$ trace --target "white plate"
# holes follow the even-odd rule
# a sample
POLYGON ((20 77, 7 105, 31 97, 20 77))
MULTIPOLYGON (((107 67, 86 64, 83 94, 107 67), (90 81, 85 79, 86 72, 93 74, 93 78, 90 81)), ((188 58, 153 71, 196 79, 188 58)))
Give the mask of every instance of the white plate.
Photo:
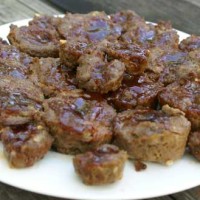
MULTIPOLYGON (((38 193, 59 197, 81 199, 103 199, 107 200, 112 199, 117 199, 121 200, 128 199, 139 199, 155 197, 169 194, 181 191, 200 185, 200 163, 199 163, 189 155, 185 155, 181 160, 177 161, 174 165, 169 167, 156 164, 148 163, 148 166, 146 170, 142 172, 136 172, 133 165, 130 161, 126 163, 123 179, 116 183, 102 186, 88 186, 84 185, 74 172, 71 156, 64 155, 54 152, 50 152, 40 161, 32 167, 24 169, 13 169, 9 167, 7 162, 3 155, 2 145, 0 143, 0 181, 19 188, 38 193)), ((0 26, 0 37, 6 38, 9 31, 9 24, 0 26)), ((23 25, 27 24, 28 20, 24 20, 13 23, 17 25, 23 25)), ((179 31, 180 39, 182 39, 188 36, 188 34, 179 31)))

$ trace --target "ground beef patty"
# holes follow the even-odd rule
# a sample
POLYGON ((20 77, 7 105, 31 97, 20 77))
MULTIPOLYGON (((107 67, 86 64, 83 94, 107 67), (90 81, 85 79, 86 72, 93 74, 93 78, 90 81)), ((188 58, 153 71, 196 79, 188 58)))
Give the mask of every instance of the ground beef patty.
POLYGON ((31 77, 30 77, 33 82, 40 87, 46 96, 51 96, 62 92, 71 90, 76 89, 76 78, 75 80, 76 72, 71 70, 70 70, 66 67, 60 63, 60 59, 50 58, 42 58, 40 59, 35 59, 32 65, 31 66, 32 73, 31 77))
POLYGON ((11 45, 9 45, 2 41, 0 44, 0 76, 5 75, 9 75, 17 78, 24 79, 28 78, 28 76, 30 73, 30 64, 31 64, 33 59, 29 56, 26 54, 21 52, 15 47, 11 45))
POLYGON ((112 136, 112 121, 116 114, 115 110, 104 101, 91 100, 89 95, 81 95, 81 93, 76 91, 72 91, 62 96, 54 97, 44 101, 44 120, 49 128, 51 133, 55 139, 54 143, 54 147, 60 152, 68 154, 75 154, 89 150, 98 146, 105 143, 110 143, 112 136))
POLYGON ((192 125, 192 129, 197 131, 200 127, 200 83, 197 79, 197 81, 193 80, 186 80, 182 79, 182 80, 177 81, 169 85, 165 88, 163 90, 159 95, 159 101, 161 105, 163 105, 167 104, 171 106, 179 109, 183 111, 186 115, 186 116, 190 121, 192 125))
POLYGON ((18 79, 8 76, 2 76, 0 79, 0 124, 7 125, 13 125, 22 124, 27 122, 31 120, 42 108, 43 94, 41 90, 35 86, 33 84, 31 81, 24 79, 18 79))
POLYGON ((121 179, 123 175, 123 171, 125 163, 127 159, 127 153, 124 151, 113 145, 108 144, 104 144, 93 151, 90 151, 83 154, 76 155, 73 160, 74 167, 76 172, 80 177, 85 184, 92 185, 99 185, 108 183, 112 183, 116 181, 121 179))
POLYGON ((120 61, 116 59, 111 61, 108 61, 105 53, 101 51, 97 50, 89 54, 86 54, 80 57, 79 62, 79 67, 77 68, 77 72, 76 77, 80 88, 84 88, 85 89, 92 92, 107 93, 110 91, 114 91, 120 87, 125 69, 125 65, 120 61))
MULTIPOLYGON (((135 76, 129 76, 128 80, 124 75, 124 78, 122 84, 119 89, 114 92, 112 92, 108 93, 107 98, 108 102, 112 104, 117 110, 121 111, 129 109, 140 108, 156 108, 157 104, 157 96, 159 92, 163 89, 163 87, 162 83, 158 82, 157 80, 153 79, 150 77, 148 77, 148 73, 144 74, 135 76)), ((149 76, 151 76, 151 73, 149 73, 149 76)))
POLYGON ((36 24, 33 24, 33 25, 17 27, 18 26, 12 25, 10 27, 10 32, 8 36, 8 39, 10 43, 20 49, 21 51, 26 53, 32 56, 43 57, 59 57, 59 43, 60 37, 56 30, 52 28, 44 28, 36 24))
POLYGON ((145 161, 151 161, 160 163, 164 164, 168 164, 175 160, 181 158, 184 153, 185 148, 189 132, 190 132, 191 124, 184 116, 184 113, 177 109, 170 108, 168 105, 162 107, 162 111, 148 110, 128 110, 118 114, 114 122, 114 131, 115 143, 121 148, 127 151, 130 158, 145 161))
POLYGON ((3 129, 1 137, 4 148, 4 152, 8 161, 11 166, 11 167, 20 168, 32 166, 33 164, 42 158, 48 152, 51 147, 53 140, 51 136, 48 133, 45 127, 41 124, 33 122, 31 122, 26 124, 20 125, 11 126, 3 129))

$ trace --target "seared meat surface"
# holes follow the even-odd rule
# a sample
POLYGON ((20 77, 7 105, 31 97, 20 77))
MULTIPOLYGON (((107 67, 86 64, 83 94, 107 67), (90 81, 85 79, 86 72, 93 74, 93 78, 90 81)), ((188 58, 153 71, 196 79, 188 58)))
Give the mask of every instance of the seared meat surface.
POLYGON ((125 163, 127 159, 127 153, 124 151, 113 145, 105 144, 92 151, 87 152, 83 154, 79 154, 74 157, 73 162, 76 173, 77 173, 85 184, 92 185, 99 185, 108 183, 112 183, 116 181, 121 179, 123 175, 123 171, 125 163))

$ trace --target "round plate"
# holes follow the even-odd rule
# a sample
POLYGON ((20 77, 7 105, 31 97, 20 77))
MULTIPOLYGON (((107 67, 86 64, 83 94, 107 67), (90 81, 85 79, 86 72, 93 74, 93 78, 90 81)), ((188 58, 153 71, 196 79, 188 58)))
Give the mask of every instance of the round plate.
MULTIPOLYGON (((106 199, 104 200, 117 199, 121 200, 130 199, 141 199, 155 197, 170 194, 191 188, 200 185, 200 172, 199 174, 200 164, 195 159, 188 155, 186 155, 180 160, 175 162, 174 165, 168 167, 157 164, 147 163, 147 170, 140 172, 136 172, 133 163, 129 161, 126 163, 123 179, 113 184, 98 186, 88 186, 83 184, 74 171, 72 163, 72 157, 54 152, 50 152, 40 161, 33 166, 25 169, 18 169, 10 168, 3 154, 3 148, 1 143, 0 145, 0 181, 19 188, 38 193, 59 197, 75 199, 106 199)), ((5 39, 9 31, 9 24, 0 26, 0 37, 5 39)), ((28 20, 23 20, 12 23, 20 26, 27 24, 28 20)), ((178 31, 181 40, 189 35, 188 34, 178 31)))

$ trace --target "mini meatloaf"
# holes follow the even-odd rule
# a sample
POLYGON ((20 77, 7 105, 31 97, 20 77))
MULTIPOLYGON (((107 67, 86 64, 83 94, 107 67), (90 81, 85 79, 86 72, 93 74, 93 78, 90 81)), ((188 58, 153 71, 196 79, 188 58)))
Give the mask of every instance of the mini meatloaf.
POLYGON ((79 67, 77 68, 77 72, 76 77, 80 88, 83 88, 87 90, 92 92, 107 93, 110 91, 114 91, 120 87, 123 78, 123 74, 125 70, 125 64, 120 61, 116 59, 111 61, 108 61, 105 53, 97 50, 89 54, 85 54, 79 58, 79 67))
POLYGON ((114 122, 114 130, 115 144, 121 148, 127 151, 129 157, 135 159, 143 161, 149 161, 156 162, 164 164, 169 164, 178 159, 181 158, 184 153, 187 140, 191 127, 191 123, 186 119, 183 112, 177 109, 170 108, 168 105, 164 105, 160 111, 152 110, 128 110, 118 114, 114 122))
POLYGON ((116 24, 119 24, 122 28, 122 32, 126 32, 128 30, 134 30, 139 27, 146 26, 146 22, 145 22, 144 18, 143 18, 133 11, 131 10, 123 10, 116 13, 110 15, 111 20, 116 24))
POLYGON ((64 18, 61 19, 61 23, 58 26, 58 30, 62 37, 68 40, 69 38, 73 39, 80 38, 88 42, 89 43, 97 42, 107 38, 114 40, 118 38, 121 34, 122 29, 120 25, 117 24, 110 20, 110 17, 103 12, 94 11, 87 14, 73 14, 69 13, 65 14, 64 18))
POLYGON ((3 129, 2 131, 2 135, 1 137, 4 148, 4 152, 7 159, 11 167, 20 168, 28 167, 33 165, 33 164, 39 160, 44 157, 44 155, 48 152, 51 147, 53 140, 51 136, 48 133, 46 129, 43 125, 33 122, 31 122, 26 124, 20 125, 11 126, 3 129))
MULTIPOLYGON (((157 101, 157 96, 159 92, 163 89, 163 85, 159 82, 148 77, 147 72, 146 74, 135 76, 128 76, 130 77, 127 81, 125 76, 122 85, 119 89, 114 92, 112 92, 108 93, 107 98, 108 102, 112 104, 117 110, 121 111, 129 109, 140 108, 156 108, 158 100, 157 101)), ((148 75, 151 76, 151 74, 148 75)))
POLYGON ((172 67, 172 68, 175 72, 177 66, 184 62, 184 61, 186 58, 187 54, 179 51, 180 50, 174 49, 165 49, 162 47, 154 47, 149 50, 150 52, 148 59, 147 70, 149 70, 155 73, 161 74, 166 68, 172 67))
POLYGON ((29 26, 34 25, 35 25, 41 28, 46 29, 52 29, 57 30, 58 24, 60 23, 61 19, 62 18, 58 17, 46 15, 35 14, 34 18, 30 21, 29 22, 29 26))
POLYGON ((191 35, 191 36, 185 39, 180 42, 179 47, 181 50, 189 52, 192 51, 196 50, 200 50, 200 36, 191 35))
POLYGON ((71 90, 76 89, 76 85, 75 87, 76 81, 75 77, 77 73, 69 69, 63 65, 61 65, 60 60, 59 58, 42 58, 40 59, 35 59, 33 64, 31 66, 32 73, 31 77, 30 77, 33 82, 41 88, 45 95, 46 96, 51 96, 59 93, 62 92, 71 90))
POLYGON ((116 181, 121 179, 123 175, 123 171, 125 163, 127 159, 127 153, 124 151, 113 145, 108 144, 104 144, 98 148, 93 151, 90 151, 83 154, 76 155, 73 160, 74 167, 76 172, 80 177, 85 184, 92 185, 99 185, 103 184, 112 183, 116 181))
POLYGON ((147 61, 149 53, 150 52, 145 49, 138 46, 139 45, 130 44, 122 42, 117 42, 113 43, 108 43, 106 49, 105 47, 105 51, 110 59, 117 59, 124 63, 126 68, 126 72, 130 74, 141 74, 147 67, 147 61))
POLYGON ((80 39, 73 39, 71 40, 60 40, 60 44, 59 55, 62 65, 63 64, 72 69, 77 67, 79 63, 78 62, 79 58, 88 51, 92 51, 92 49, 94 49, 93 45, 87 44, 88 43, 80 39))
POLYGON ((164 69, 161 73, 160 78, 161 76, 160 81, 167 85, 179 79, 190 79, 191 77, 196 78, 200 78, 200 48, 199 50, 189 51, 191 52, 176 51, 172 51, 164 54, 157 58, 155 63, 159 65, 163 65, 164 69))
POLYGON ((8 39, 10 43, 20 49, 21 51, 26 53, 32 56, 43 57, 59 57, 59 43, 60 37, 55 28, 48 28, 42 27, 37 24, 33 24, 33 25, 17 27, 16 25, 11 25, 10 28, 10 32, 8 36, 8 39))
POLYGON ((139 26, 134 26, 132 27, 130 26, 127 31, 123 34, 121 38, 124 42, 131 43, 135 43, 139 45, 140 46, 148 48, 160 47, 169 49, 170 48, 174 49, 178 49, 179 37, 176 31, 172 28, 171 23, 162 21, 156 25, 143 23, 139 23, 139 26))
POLYGON ((180 78, 185 77, 185 73, 190 70, 191 71, 188 65, 190 62, 188 59, 188 53, 183 52, 175 50, 176 51, 171 50, 173 51, 165 53, 162 54, 156 58, 155 59, 153 63, 154 64, 156 63, 162 70, 160 74, 160 81, 165 85, 167 85, 175 81, 180 78))
POLYGON ((65 96, 59 96, 48 99, 44 101, 44 120, 49 128, 51 133, 55 139, 54 146, 59 152, 69 154, 75 154, 89 150, 98 146, 105 143, 109 143, 111 140, 113 135, 112 130, 112 123, 113 119, 116 115, 115 110, 104 101, 90 100, 87 94, 85 98, 80 92, 72 91, 68 93, 70 94, 65 93, 65 96))
POLYGON ((9 75, 18 78, 23 79, 27 78, 30 72, 30 65, 32 61, 32 58, 26 54, 21 52, 15 47, 11 45, 9 45, 2 41, 0 44, 0 76, 5 75, 9 75))
POLYGON ((187 80, 181 79, 183 80, 177 81, 169 85, 165 88, 163 90, 159 95, 159 101, 161 105, 163 105, 167 104, 172 107, 177 108, 184 112, 186 116, 190 121, 192 125, 192 129, 197 131, 200 127, 200 83, 197 79, 197 81, 193 80, 187 80))
POLYGON ((33 84, 31 81, 24 79, 18 79, 8 76, 2 76, 0 79, 0 124, 7 125, 13 125, 22 124, 27 122, 34 118, 34 115, 38 114, 38 113, 42 108, 41 104, 44 98, 41 90, 35 86, 33 84))
POLYGON ((196 132, 191 132, 189 136, 188 143, 188 147, 189 145, 190 152, 196 159, 200 161, 200 131, 194 131, 196 132))
POLYGON ((77 61, 79 57, 83 54, 86 49, 91 49, 91 46, 96 45, 101 41, 105 39, 111 41, 115 41, 121 34, 122 29, 120 25, 113 23, 107 15, 103 12, 99 12, 95 11, 97 12, 93 12, 86 14, 75 14, 67 13, 61 21, 60 25, 58 27, 60 34, 65 38, 66 42, 60 46, 60 56, 62 63, 68 66, 73 68, 78 65, 77 61))
POLYGON ((137 44, 141 47, 143 48, 147 48, 149 51, 149 55, 147 65, 147 69, 152 71, 156 73, 161 73, 164 68, 164 65, 157 59, 164 54, 169 53, 173 51, 178 49, 179 38, 177 33, 174 29, 173 31, 171 24, 168 22, 160 22, 156 25, 142 23, 137 27, 134 26, 132 29, 130 25, 130 28, 122 35, 121 40, 128 44, 131 43, 137 44))

